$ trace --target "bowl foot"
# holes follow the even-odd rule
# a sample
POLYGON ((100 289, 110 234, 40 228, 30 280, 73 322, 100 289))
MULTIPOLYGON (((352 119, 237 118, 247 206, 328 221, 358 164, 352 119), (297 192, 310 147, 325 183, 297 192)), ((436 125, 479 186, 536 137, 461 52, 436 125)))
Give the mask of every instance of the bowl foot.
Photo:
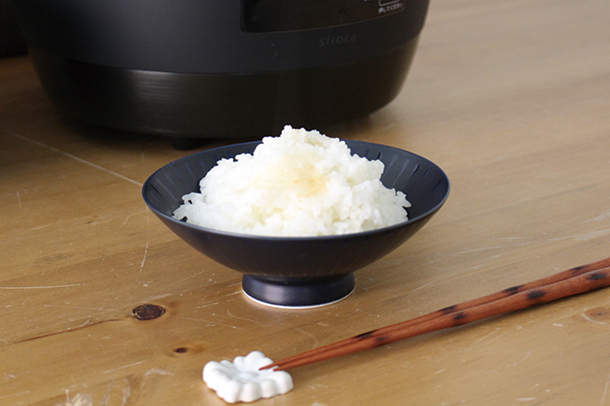
POLYGON ((351 294, 355 286, 355 279, 353 273, 331 278, 272 278, 244 275, 242 281, 242 287, 247 296, 259 303, 282 308, 306 308, 317 307, 332 304, 345 298, 351 294))

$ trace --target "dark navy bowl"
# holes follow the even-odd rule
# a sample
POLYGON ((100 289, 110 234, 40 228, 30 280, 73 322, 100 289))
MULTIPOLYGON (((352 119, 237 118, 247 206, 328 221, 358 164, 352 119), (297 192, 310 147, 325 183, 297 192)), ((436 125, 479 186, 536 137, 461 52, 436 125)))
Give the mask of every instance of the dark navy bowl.
POLYGON ((385 169, 381 179, 384 186, 404 192, 412 206, 408 210, 408 221, 392 226, 370 231, 343 235, 311 237, 273 237, 233 233, 196 226, 175 218, 171 215, 182 203, 182 195, 199 191, 199 182, 221 158, 232 158, 241 153, 252 153, 260 141, 220 147, 186 156, 163 167, 150 176, 143 186, 143 196, 147 205, 174 233, 203 254, 228 267, 244 274, 242 284, 245 293, 257 301, 277 306, 292 307, 309 307, 332 303, 349 295, 355 287, 353 272, 379 259, 397 248, 413 235, 441 208, 449 195, 449 182, 447 176, 438 166, 426 159, 412 153, 392 147, 358 141, 345 141, 353 153, 371 160, 378 159, 384 163, 385 169))

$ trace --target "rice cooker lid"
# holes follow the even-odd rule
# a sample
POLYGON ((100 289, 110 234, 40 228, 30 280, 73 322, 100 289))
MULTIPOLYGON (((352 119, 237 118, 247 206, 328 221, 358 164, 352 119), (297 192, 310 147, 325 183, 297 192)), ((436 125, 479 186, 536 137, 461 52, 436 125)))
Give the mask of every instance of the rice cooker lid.
POLYGON ((15 4, 25 34, 31 45, 73 60, 118 68, 189 73, 254 73, 341 64, 361 60, 396 49, 417 37, 423 27, 430 0, 309 0, 305 1, 263 0, 220 1, 178 0, 21 0, 15 4))

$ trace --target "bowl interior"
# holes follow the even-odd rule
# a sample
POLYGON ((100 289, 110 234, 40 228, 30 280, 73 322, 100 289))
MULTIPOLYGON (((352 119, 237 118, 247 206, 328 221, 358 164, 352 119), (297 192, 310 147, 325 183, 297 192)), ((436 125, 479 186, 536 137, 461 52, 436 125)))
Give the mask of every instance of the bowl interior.
MULTIPOLYGON (((437 165, 422 157, 406 151, 383 145, 364 142, 346 140, 353 154, 370 159, 379 159, 386 165, 381 179, 384 186, 404 192, 413 206, 408 209, 410 222, 439 208, 447 198, 449 190, 449 182, 447 177, 437 165)), ((146 182, 143 191, 146 202, 156 213, 169 216, 182 204, 182 196, 188 193, 199 191, 199 182, 220 159, 233 158, 240 153, 252 153, 260 141, 255 141, 226 146, 193 154, 172 162, 155 172, 146 182)))
POLYGON ((172 231, 196 249, 225 266, 244 273, 244 290, 254 298, 264 302, 290 306, 316 305, 309 302, 331 302, 350 293, 354 285, 354 279, 351 273, 377 260, 398 247, 419 230, 446 201, 449 191, 449 182, 447 176, 437 165, 418 155, 392 147, 358 141, 345 141, 353 153, 368 159, 379 159, 386 165, 381 180, 385 186, 404 192, 412 205, 408 210, 409 220, 393 226, 366 232, 336 236, 314 237, 272 237, 238 234, 203 228, 173 218, 172 214, 182 203, 182 195, 199 191, 199 182, 212 167, 222 158, 232 158, 241 153, 252 153, 260 141, 226 146, 196 153, 173 162, 156 171, 144 184, 143 197, 150 208, 172 231), (323 297, 304 300, 303 296, 311 297, 312 292, 323 297))

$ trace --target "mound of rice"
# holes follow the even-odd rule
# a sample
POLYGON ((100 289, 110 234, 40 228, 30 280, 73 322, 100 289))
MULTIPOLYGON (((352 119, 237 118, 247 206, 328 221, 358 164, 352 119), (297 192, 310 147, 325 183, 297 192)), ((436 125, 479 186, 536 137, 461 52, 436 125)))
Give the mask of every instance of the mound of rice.
POLYGON ((173 213, 175 217, 203 227, 239 233, 270 236, 317 236, 355 233, 379 228, 399 223, 407 220, 406 208, 411 206, 403 192, 387 188, 379 181, 385 167, 381 161, 371 161, 351 154, 349 148, 343 141, 325 136, 316 131, 299 130, 286 126, 279 137, 265 137, 252 154, 241 154, 232 159, 221 159, 200 182, 201 193, 190 193, 183 197, 184 204, 173 213))

